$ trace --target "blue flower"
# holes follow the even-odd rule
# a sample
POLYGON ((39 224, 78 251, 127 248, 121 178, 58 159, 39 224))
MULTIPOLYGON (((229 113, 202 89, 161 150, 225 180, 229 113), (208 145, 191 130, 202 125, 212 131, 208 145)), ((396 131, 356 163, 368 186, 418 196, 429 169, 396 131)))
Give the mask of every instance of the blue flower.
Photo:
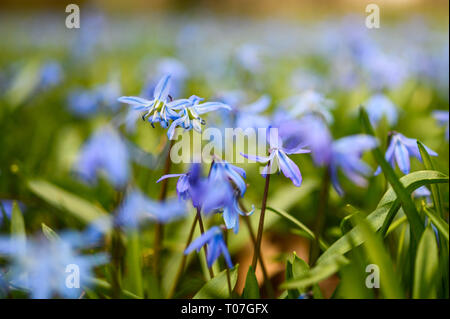
POLYGON ((396 105, 392 102, 389 98, 382 94, 375 94, 369 98, 366 102, 366 108, 370 121, 375 127, 384 115, 388 121, 389 125, 393 126, 397 123, 398 117, 398 113, 396 105))
POLYGON ((252 204, 252 210, 249 212, 242 211, 239 206, 239 197, 243 196, 246 190, 246 185, 243 179, 246 175, 244 170, 225 161, 217 159, 212 165, 207 185, 206 184, 202 206, 202 211, 207 214, 213 212, 221 212, 227 229, 233 229, 236 234, 239 230, 239 215, 248 216, 254 212, 254 207, 252 204))
POLYGON ((333 123, 333 116, 331 113, 331 109, 334 109, 334 104, 332 100, 327 99, 321 94, 313 90, 309 90, 299 95, 294 96, 286 100, 283 104, 289 108, 289 112, 292 117, 301 117, 308 114, 313 114, 318 115, 324 119, 328 123, 333 123))
POLYGON ((282 141, 276 130, 270 127, 268 137, 270 145, 269 156, 261 156, 244 154, 240 154, 248 159, 262 163, 267 163, 262 173, 263 176, 273 173, 279 170, 281 170, 285 176, 291 180, 295 186, 299 187, 302 182, 302 176, 298 166, 286 155, 309 153, 310 150, 303 149, 304 146, 300 144, 299 146, 289 149, 282 146, 282 141))
POLYGON ((91 182, 96 180, 98 171, 104 172, 111 183, 117 188, 122 187, 127 183, 130 174, 129 157, 126 145, 118 133, 109 127, 104 127, 96 132, 82 147, 75 169, 84 179, 91 182))
POLYGON ((254 102, 236 110, 236 127, 244 129, 251 128, 267 128, 269 125, 269 119, 265 116, 258 114, 265 111, 269 106, 271 102, 271 98, 267 95, 264 95, 254 102))
POLYGON ((116 98, 120 93, 121 88, 119 82, 115 76, 112 80, 104 84, 98 85, 92 89, 89 90, 85 89, 77 89, 70 93, 68 97, 68 103, 70 111, 79 116, 85 117, 97 112, 101 109, 115 111, 117 110, 118 105, 116 98))
POLYGON ((331 160, 332 152, 332 145, 333 139, 329 130, 323 118, 316 115, 311 114, 302 117, 300 120, 281 120, 279 126, 278 124, 279 135, 283 138, 285 145, 292 146, 298 145, 302 143, 308 146, 311 151, 313 160, 316 165, 321 166, 328 164, 331 160))
POLYGON ((238 189, 240 196, 243 197, 246 191, 246 184, 244 180, 246 178, 246 174, 245 170, 241 168, 231 164, 224 160, 216 159, 212 164, 210 173, 209 180, 213 182, 220 181, 228 181, 232 182, 234 186, 238 189))
POLYGON ((206 179, 203 179, 201 175, 201 164, 193 164, 190 169, 187 173, 179 174, 168 174, 161 177, 157 182, 158 183, 164 179, 178 177, 176 188, 179 199, 186 200, 191 199, 193 206, 197 208, 200 208, 208 188, 206 179))
POLYGON ((200 116, 200 115, 213 111, 220 109, 224 109, 231 110, 231 107, 223 103, 219 102, 213 102, 199 103, 205 99, 193 95, 188 99, 181 99, 170 102, 167 104, 167 108, 171 110, 172 112, 179 111, 179 113, 173 117, 173 121, 168 130, 167 133, 169 139, 172 139, 175 131, 175 128, 179 126, 187 130, 195 129, 198 133, 202 131, 201 126, 205 124, 205 122, 200 116))
POLYGON ((222 231, 220 227, 214 226, 198 238, 191 243, 186 249, 184 253, 186 255, 190 253, 194 250, 197 250, 198 253, 204 245, 208 245, 207 256, 207 263, 210 268, 217 259, 222 253, 224 257, 228 267, 232 268, 233 266, 229 252, 224 241, 222 231))
MULTIPOLYGON (((174 58, 170 57, 166 57, 161 59, 156 62, 156 74, 150 78, 144 88, 142 93, 144 97, 149 97, 152 95, 155 88, 160 78, 167 74, 171 74, 171 94, 173 97, 177 97, 183 92, 184 88, 185 81, 189 74, 189 72, 184 64, 178 60, 174 58)), ((143 69, 147 70, 148 66, 143 69)))
POLYGON ((59 63, 55 61, 48 61, 41 67, 40 72, 40 87, 45 89, 56 85, 60 83, 62 79, 62 73, 63 75, 62 69, 59 63))
POLYGON ((431 193, 429 189, 425 186, 421 186, 414 191, 412 195, 415 198, 425 198, 425 199, 427 203, 431 203, 431 193))
POLYGON ((160 202, 152 200, 137 190, 132 190, 126 197, 120 207, 117 216, 117 223, 122 226, 129 228, 137 228, 142 223, 148 221, 162 223, 167 223, 184 217, 186 213, 186 207, 184 203, 177 199, 169 199, 163 202, 160 202))
POLYGON ((356 135, 345 137, 333 142, 332 149, 331 159, 329 164, 329 168, 332 185, 341 197, 344 193, 338 181, 338 169, 340 168, 345 175, 354 183, 359 186, 366 186, 367 182, 364 177, 370 175, 372 171, 370 167, 364 162, 361 159, 363 152, 372 149, 377 146, 377 141, 375 137, 359 134, 361 135, 356 135))
POLYGON ((153 100, 148 100, 143 98, 131 96, 123 96, 118 99, 118 101, 124 103, 129 104, 133 106, 134 110, 140 111, 144 111, 143 119, 147 119, 151 124, 153 126, 158 121, 163 128, 167 128, 170 120, 178 118, 179 115, 166 106, 169 101, 170 79, 170 75, 165 75, 167 76, 162 77, 156 86, 153 93, 153 100))
POLYGON ((69 232, 56 239, 48 240, 41 236, 36 238, 28 237, 26 242, 20 237, 0 237, 0 255, 4 255, 11 264, 10 271, 6 274, 5 279, 9 281, 14 285, 29 290, 31 298, 44 299, 53 297, 74 298, 79 297, 82 291, 81 286, 89 285, 90 280, 93 276, 93 268, 107 262, 108 258, 105 254, 101 253, 86 255, 79 254, 79 249, 83 243, 79 233, 78 235, 73 232, 69 232), (80 286, 71 286, 66 283, 78 284, 70 281, 71 272, 75 273, 75 269, 79 273, 80 286), (76 267, 73 269, 69 267, 76 267))
POLYGON ((439 124, 440 125, 445 127, 446 131, 446 139, 448 142, 449 138, 449 112, 447 111, 443 111, 439 110, 433 112, 433 116, 439 124))
MULTIPOLYGON (((410 156, 414 157, 421 161, 422 161, 419 149, 417 144, 417 140, 406 137, 400 133, 394 132, 391 137, 390 143, 385 155, 386 160, 390 163, 393 168, 395 168, 395 161, 400 169, 404 174, 409 174, 410 170, 410 156)), ((426 150, 430 156, 437 156, 438 154, 424 145, 426 150)), ((381 169, 379 166, 377 170, 374 175, 378 175, 381 171, 381 169)))

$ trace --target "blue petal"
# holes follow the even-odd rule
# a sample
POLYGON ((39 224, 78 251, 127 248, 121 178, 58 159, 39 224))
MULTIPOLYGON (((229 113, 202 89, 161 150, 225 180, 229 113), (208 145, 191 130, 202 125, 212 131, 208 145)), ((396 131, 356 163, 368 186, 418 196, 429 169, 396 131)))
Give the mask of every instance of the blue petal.
POLYGON ((209 112, 214 111, 220 109, 224 109, 231 110, 231 107, 223 103, 219 102, 208 102, 200 104, 194 106, 195 110, 199 115, 209 112))
POLYGON ((156 86, 154 92, 154 99, 160 101, 165 101, 167 98, 169 93, 170 85, 170 80, 171 76, 169 75, 165 75, 167 76, 162 77, 156 86))
POLYGON ((189 245, 184 252, 185 256, 186 255, 190 253, 195 250, 199 251, 202 247, 219 233, 222 232, 218 226, 213 226, 215 227, 212 227, 202 235, 196 239, 189 245))
POLYGON ((398 165, 400 169, 404 174, 408 174, 410 171, 410 164, 408 151, 406 147, 402 143, 398 143, 395 148, 395 157, 398 165))
POLYGON ((279 150, 277 152, 278 154, 279 164, 282 171, 285 176, 291 179, 294 185, 298 187, 301 185, 302 181, 302 177, 300 171, 298 167, 283 151, 279 150))

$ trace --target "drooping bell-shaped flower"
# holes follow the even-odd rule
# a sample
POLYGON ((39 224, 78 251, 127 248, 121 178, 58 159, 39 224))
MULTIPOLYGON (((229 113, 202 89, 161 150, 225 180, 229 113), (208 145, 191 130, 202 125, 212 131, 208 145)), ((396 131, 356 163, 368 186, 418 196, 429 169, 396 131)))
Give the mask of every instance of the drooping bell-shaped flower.
POLYGON ((226 262, 228 267, 232 269, 233 265, 231 257, 225 243, 222 232, 221 228, 217 226, 214 226, 207 231, 202 235, 191 243, 186 249, 184 253, 186 255, 190 253, 194 250, 197 250, 198 253, 204 245, 208 245, 207 256, 207 261, 208 267, 211 267, 221 254, 224 256, 226 262))
POLYGON ((355 135, 344 137, 333 142, 331 159, 329 164, 329 168, 332 185, 341 197, 344 193, 338 180, 338 169, 341 169, 344 174, 354 183, 359 186, 363 187, 367 185, 366 177, 370 176, 372 172, 371 168, 363 161, 361 159, 363 153, 368 150, 375 148, 378 144, 376 138, 372 137, 372 136, 360 134, 361 135, 355 135))
POLYGON ((110 182, 116 187, 123 187, 128 180, 130 172, 128 151, 126 145, 118 133, 112 127, 105 127, 100 129, 84 144, 82 148, 75 166, 75 171, 84 179, 91 182, 96 180, 97 173, 101 172, 105 173, 110 182))
MULTIPOLYGON (((396 163, 401 171, 405 174, 410 174, 410 157, 414 157, 421 161, 422 160, 416 139, 407 138, 402 133, 394 132, 391 137, 390 143, 385 154, 385 158, 391 165, 394 169, 396 163)), ((437 156, 438 154, 424 145, 426 150, 430 156, 437 156)), ((381 171, 380 166, 375 173, 377 176, 381 171)))
POLYGON ((376 126, 383 117, 385 116, 390 126, 394 126, 397 122, 398 118, 398 113, 396 105, 392 102, 389 98, 382 94, 375 94, 368 99, 365 103, 367 112, 369 117, 369 119, 373 126, 376 126))

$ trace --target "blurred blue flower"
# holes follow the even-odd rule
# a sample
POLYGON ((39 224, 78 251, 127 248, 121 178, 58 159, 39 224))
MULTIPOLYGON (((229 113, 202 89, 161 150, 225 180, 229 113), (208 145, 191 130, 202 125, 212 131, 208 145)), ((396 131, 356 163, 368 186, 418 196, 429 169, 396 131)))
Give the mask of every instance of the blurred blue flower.
MULTIPOLYGON (((395 161, 400 169, 404 174, 409 174, 410 170, 410 156, 414 157, 421 161, 422 161, 419 149, 417 144, 417 140, 406 137, 400 133, 394 132, 391 137, 391 140, 386 152, 385 157, 392 167, 395 168, 395 161)), ((430 156, 437 156, 438 154, 424 145, 426 150, 430 156)), ((375 173, 377 176, 381 171, 381 167, 379 167, 375 173)))
POLYGON ((116 98, 120 93, 121 89, 118 81, 115 76, 113 79, 106 83, 95 87, 92 89, 77 89, 71 92, 68 96, 68 102, 69 108, 74 114, 82 117, 86 117, 97 112, 101 109, 115 111, 117 110, 119 105, 117 102, 116 98))
POLYGON ((328 164, 330 162, 332 154, 332 146, 333 139, 327 125, 323 119, 323 118, 313 114, 309 114, 298 120, 288 120, 284 119, 278 120, 279 124, 278 125, 279 134, 288 148, 294 147, 297 145, 302 144, 306 146, 310 149, 313 160, 316 165, 321 166, 328 164))
POLYGON ((298 167, 287 155, 297 154, 310 153, 310 150, 303 149, 304 145, 301 144, 296 147, 290 149, 283 147, 283 142, 278 134, 278 130, 271 128, 269 129, 268 140, 270 145, 269 152, 269 156, 263 156, 243 154, 241 152, 241 155, 248 159, 262 163, 268 163, 263 170, 262 175, 264 176, 275 172, 281 170, 285 176, 291 180, 295 186, 299 187, 302 182, 302 176, 298 167))
POLYGON ((48 61, 41 67, 40 72, 40 87, 44 89, 49 88, 58 84, 61 82, 63 75, 62 69, 60 65, 57 61, 48 61))
POLYGON ((267 95, 262 95, 259 99, 252 103, 244 106, 241 108, 235 108, 236 123, 235 127, 244 129, 251 128, 256 128, 254 129, 262 128, 266 128, 270 125, 269 119, 265 116, 259 114, 263 112, 269 107, 271 102, 271 98, 267 95))
POLYGON ((83 146, 81 150, 75 166, 75 171, 84 179, 90 182, 95 182, 98 172, 104 172, 111 183, 118 188, 125 186, 128 180, 130 172, 128 151, 126 145, 118 133, 113 129, 109 127, 103 127, 94 133, 94 134, 83 146))
POLYGON ((11 264, 10 271, 6 274, 5 279, 11 282, 15 286, 29 290, 31 297, 38 299, 44 299, 53 297, 74 298, 79 297, 82 291, 82 286, 89 285, 90 280, 93 276, 93 268, 109 261, 106 254, 101 253, 85 255, 81 255, 78 251, 81 246, 80 237, 71 232, 67 237, 63 234, 58 238, 50 240, 43 237, 32 238, 28 237, 25 242, 23 238, 14 236, 12 237, 0 237, 0 255, 4 255, 11 264), (78 271, 79 277, 79 286, 77 285, 75 275, 78 271), (74 275, 73 283, 71 280, 70 274, 74 275), (72 286, 68 284, 76 284, 72 286))
POLYGON ((219 109, 224 109, 231 110, 231 107, 221 102, 213 102, 199 103, 205 99, 193 95, 188 99, 180 99, 167 103, 167 109, 173 112, 179 111, 180 112, 172 117, 173 121, 167 132, 168 138, 172 140, 175 130, 175 128, 179 126, 187 130, 193 129, 198 132, 202 132, 201 125, 205 125, 205 121, 199 116, 208 112, 215 111, 219 109))
MULTIPOLYGON (((172 97, 179 97, 184 90, 185 83, 188 76, 189 72, 184 64, 175 58, 170 57, 166 57, 161 59, 156 62, 156 66, 155 75, 150 78, 144 88, 142 95, 147 98, 151 97, 158 82, 160 78, 164 77, 164 75, 169 74, 171 75, 171 85, 170 89, 172 97)), ((146 70, 149 68, 143 68, 146 70)))
POLYGON ((129 192, 120 207, 117 214, 117 224, 129 228, 137 228, 142 223, 148 221, 162 223, 167 223, 184 217, 186 213, 186 206, 183 202, 176 198, 167 200, 163 202, 155 201, 150 199, 141 192, 137 190, 134 190, 129 192))
POLYGON ((144 111, 145 113, 142 118, 148 120, 153 127, 155 122, 159 122, 162 128, 167 128, 170 120, 178 118, 178 114, 166 106, 169 101, 170 80, 171 76, 170 75, 166 75, 160 79, 153 92, 153 100, 148 100, 143 98, 132 96, 123 96, 118 99, 119 102, 129 104, 137 111, 144 111))
POLYGON ((443 111, 439 110, 433 112, 433 116, 439 124, 440 125, 445 127, 446 131, 446 140, 449 141, 449 112, 447 111, 443 111))
POLYGON ((291 116, 295 118, 296 117, 301 117, 308 114, 313 114, 317 115, 321 117, 328 123, 333 123, 333 116, 330 111, 334 108, 334 102, 326 98, 321 94, 317 92, 312 90, 308 90, 303 93, 289 98, 282 103, 288 109, 291 116))
POLYGON ((339 195, 343 195, 343 191, 338 180, 338 169, 340 168, 345 175, 354 183, 359 186, 366 186, 367 182, 364 176, 369 176, 373 170, 365 163, 361 160, 362 152, 375 148, 377 145, 377 141, 375 137, 359 134, 361 135, 355 135, 342 138, 333 142, 331 147, 332 151, 329 166, 330 175, 333 186, 339 195))
POLYGON ((422 186, 418 188, 412 194, 414 198, 425 198, 425 199, 427 203, 431 203, 431 193, 429 189, 425 186, 422 186))
POLYGON ((190 253, 194 250, 197 250, 198 253, 204 245, 208 245, 207 256, 207 261, 208 267, 211 267, 217 259, 222 253, 224 257, 228 267, 232 268, 233 266, 229 252, 224 241, 222 231, 220 227, 214 226, 207 231, 202 235, 191 243, 184 252, 186 255, 190 253))
POLYGON ((386 96, 383 94, 375 94, 368 99, 365 103, 367 112, 371 123, 376 126, 381 119, 385 116, 390 126, 394 126, 397 122, 398 118, 398 113, 396 105, 386 96))

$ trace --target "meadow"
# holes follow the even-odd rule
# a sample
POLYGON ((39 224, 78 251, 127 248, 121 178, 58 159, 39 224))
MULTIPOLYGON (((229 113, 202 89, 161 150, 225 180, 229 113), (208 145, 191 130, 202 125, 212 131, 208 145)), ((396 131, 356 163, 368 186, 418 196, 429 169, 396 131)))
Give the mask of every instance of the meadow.
POLYGON ((83 14, 80 29, 65 29, 62 18, 52 15, 1 16, 0 87, 0 197, 0 298, 278 298, 282 299, 361 298, 449 298, 449 193, 448 182, 449 160, 449 59, 448 28, 420 16, 393 20, 378 29, 366 29, 363 15, 345 15, 311 21, 172 14, 119 18, 94 11, 83 14), (226 128, 267 129, 267 143, 260 154, 236 151, 231 157, 216 155, 198 163, 172 162, 170 153, 180 136, 197 137, 210 127, 222 133, 226 128))

